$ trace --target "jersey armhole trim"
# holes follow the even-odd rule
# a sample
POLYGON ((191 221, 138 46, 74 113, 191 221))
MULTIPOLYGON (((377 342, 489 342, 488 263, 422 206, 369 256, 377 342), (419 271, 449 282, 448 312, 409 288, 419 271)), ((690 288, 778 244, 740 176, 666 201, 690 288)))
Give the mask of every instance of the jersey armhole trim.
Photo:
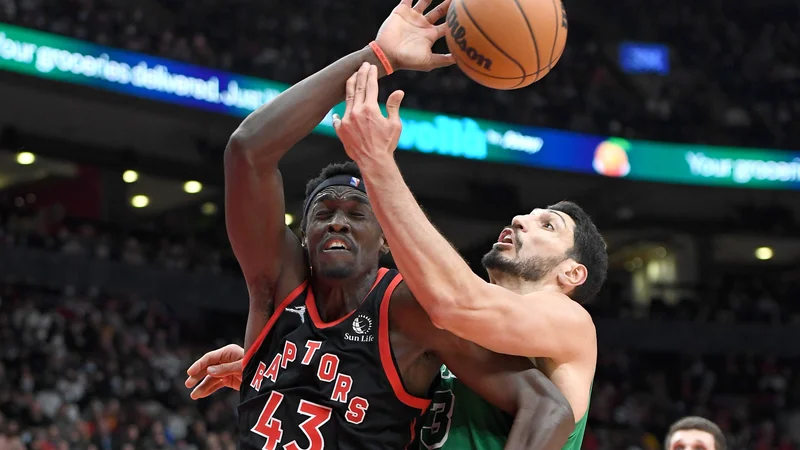
POLYGON ((308 281, 306 280, 297 287, 279 304, 264 327, 261 331, 257 338, 253 343, 246 351, 245 355, 242 360, 242 369, 244 370, 252 357, 258 350, 269 332, 274 325, 278 318, 288 305, 298 297, 303 292, 307 285, 308 281))
POLYGON ((408 393, 403 385, 393 358, 390 342, 389 334, 389 306, 392 295, 395 289, 403 279, 402 274, 397 274, 388 286, 385 292, 380 305, 379 320, 379 351, 381 363, 384 371, 397 398, 406 405, 423 411, 427 409, 430 403, 430 399, 425 399, 414 396, 408 393))
POLYGON ((580 420, 577 421, 573 430, 569 436, 567 442, 568 444, 573 440, 578 437, 582 439, 585 433, 586 427, 586 423, 588 419, 588 415, 589 413, 588 408, 587 410, 580 420))
MULTIPOLYGON (((589 403, 583 416, 575 423, 575 427, 571 433, 568 439, 568 444, 574 439, 578 437, 582 440, 585 433, 589 413, 590 405, 589 403)), ((590 404, 591 402, 591 398, 593 387, 593 380, 589 390, 590 404)))

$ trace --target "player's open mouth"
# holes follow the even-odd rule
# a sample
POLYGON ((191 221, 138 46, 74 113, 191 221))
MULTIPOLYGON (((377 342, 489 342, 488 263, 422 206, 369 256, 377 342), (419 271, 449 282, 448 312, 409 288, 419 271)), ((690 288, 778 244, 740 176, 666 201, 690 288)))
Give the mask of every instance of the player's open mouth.
POLYGON ((324 243, 323 248, 323 252, 347 251, 351 250, 350 246, 344 240, 338 239, 330 239, 324 243))
POLYGON ((497 242, 493 244, 493 248, 509 248, 513 247, 514 242, 513 237, 514 234, 512 229, 507 228, 503 230, 498 238, 497 242))
POLYGON ((509 228, 507 228, 503 230, 498 238, 497 243, 513 244, 513 232, 514 231, 509 228))

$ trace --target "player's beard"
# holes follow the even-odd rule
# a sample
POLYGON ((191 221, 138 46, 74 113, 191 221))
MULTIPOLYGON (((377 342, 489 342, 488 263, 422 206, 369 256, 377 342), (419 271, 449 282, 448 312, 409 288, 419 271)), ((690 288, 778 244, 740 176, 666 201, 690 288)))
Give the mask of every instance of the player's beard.
POLYGON ((566 259, 565 255, 557 257, 545 257, 537 256, 523 260, 513 259, 509 258, 498 249, 492 248, 482 259, 482 265, 487 270, 494 270, 509 275, 518 277, 525 281, 536 282, 541 280, 559 264, 566 259))

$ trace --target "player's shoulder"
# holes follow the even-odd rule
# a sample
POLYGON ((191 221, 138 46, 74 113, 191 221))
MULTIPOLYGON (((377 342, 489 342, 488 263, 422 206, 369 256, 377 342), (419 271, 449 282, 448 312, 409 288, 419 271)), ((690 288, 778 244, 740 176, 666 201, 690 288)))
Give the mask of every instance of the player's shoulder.
POLYGON ((414 325, 414 328, 423 328, 428 329, 427 325, 430 321, 428 314, 419 303, 406 282, 401 280, 395 287, 390 297, 389 317, 392 322, 399 325, 405 322, 414 325))
POLYGON ((530 301, 547 302, 550 304, 550 308, 557 311, 567 320, 574 321, 575 325, 588 326, 594 328, 594 324, 592 316, 584 306, 563 293, 550 291, 537 291, 525 295, 530 301))
POLYGON ((389 275, 396 273, 393 277, 399 278, 399 281, 395 287, 391 295, 391 299, 393 307, 402 306, 411 306, 415 304, 416 300, 407 283, 402 279, 402 275, 395 271, 389 273, 389 275))
POLYGON ((371 302, 375 302, 379 305, 382 305, 388 301, 391 301, 391 307, 394 308, 397 302, 396 299, 401 299, 406 296, 403 278, 396 269, 382 268, 378 269, 371 289, 367 297, 371 302))
POLYGON ((419 314, 415 311, 418 306, 413 295, 410 290, 406 282, 402 280, 402 275, 396 275, 401 280, 394 287, 389 297, 385 299, 390 301, 389 312, 389 318, 391 323, 401 323, 419 314))
POLYGON ((390 297, 389 316, 390 323, 400 331, 407 330, 418 331, 429 328, 424 326, 426 321, 429 321, 428 315, 419 303, 406 282, 401 280, 395 287, 390 297))
POLYGON ((584 361, 593 366, 596 360, 597 346, 597 332, 595 324, 591 315, 585 307, 568 296, 558 292, 542 291, 528 294, 524 297, 529 297, 532 301, 549 302, 547 309, 553 314, 552 318, 558 323, 558 329, 569 338, 562 339, 562 344, 566 345, 565 350, 573 358, 584 361))

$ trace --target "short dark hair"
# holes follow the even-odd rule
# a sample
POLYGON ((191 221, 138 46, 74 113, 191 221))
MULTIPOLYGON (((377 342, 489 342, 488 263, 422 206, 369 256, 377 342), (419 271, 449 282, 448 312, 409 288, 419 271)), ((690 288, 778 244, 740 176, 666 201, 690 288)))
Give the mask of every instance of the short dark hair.
MULTIPOLYGON (((363 178, 360 170, 354 161, 348 161, 343 163, 332 163, 324 167, 316 178, 311 179, 306 186, 304 203, 311 200, 309 197, 314 190, 327 179, 340 175, 347 175, 361 179, 363 178)), ((304 215, 301 220, 301 230, 305 232, 307 223, 307 219, 304 215)))
POLYGON ((608 257, 606 243, 588 214, 578 205, 569 201, 562 201, 548 207, 549 209, 562 212, 570 216, 575 223, 573 247, 568 252, 569 257, 586 267, 588 272, 586 281, 574 290, 570 297, 582 305, 594 299, 599 292, 606 279, 608 267, 608 257))
POLYGON ((726 450, 727 446, 726 439, 724 434, 718 425, 711 421, 702 417, 696 416, 688 416, 680 419, 671 425, 665 438, 664 447, 668 449, 673 434, 678 431, 687 430, 697 430, 709 433, 713 436, 715 444, 715 450, 726 450))

